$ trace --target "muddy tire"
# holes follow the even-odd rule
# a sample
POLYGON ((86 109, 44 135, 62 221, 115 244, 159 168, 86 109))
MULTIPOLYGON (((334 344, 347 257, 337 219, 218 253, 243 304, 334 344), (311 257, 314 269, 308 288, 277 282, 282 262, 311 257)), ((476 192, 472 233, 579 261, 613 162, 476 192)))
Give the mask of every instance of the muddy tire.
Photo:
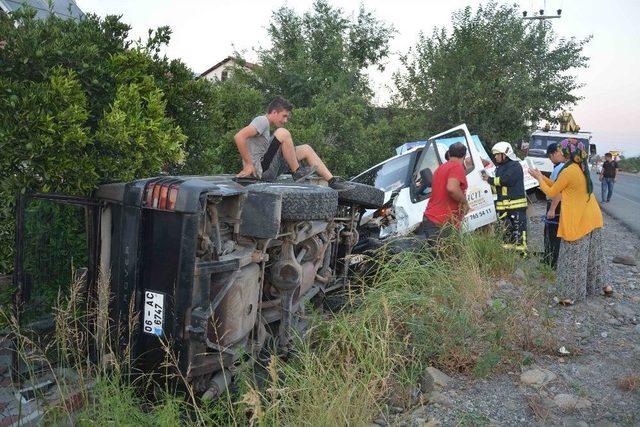
POLYGON ((329 220, 335 217, 338 205, 338 193, 331 188, 308 184, 296 183, 260 183, 247 186, 247 190, 257 192, 263 192, 282 195, 282 220, 287 221, 316 220, 329 220))
POLYGON ((384 203, 384 199, 385 195, 383 191, 372 186, 364 184, 352 182, 348 182, 356 188, 349 190, 339 191, 339 203, 342 205, 356 204, 367 209, 377 209, 382 207, 384 203))

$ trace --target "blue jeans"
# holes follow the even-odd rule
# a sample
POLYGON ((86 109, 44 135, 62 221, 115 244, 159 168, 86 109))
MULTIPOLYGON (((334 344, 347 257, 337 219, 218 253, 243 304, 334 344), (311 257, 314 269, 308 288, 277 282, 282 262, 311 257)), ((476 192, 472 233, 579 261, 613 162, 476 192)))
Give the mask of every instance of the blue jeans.
POLYGON ((611 197, 612 197, 614 184, 614 178, 611 178, 603 177, 601 184, 601 199, 603 202, 606 201, 610 201, 611 197))

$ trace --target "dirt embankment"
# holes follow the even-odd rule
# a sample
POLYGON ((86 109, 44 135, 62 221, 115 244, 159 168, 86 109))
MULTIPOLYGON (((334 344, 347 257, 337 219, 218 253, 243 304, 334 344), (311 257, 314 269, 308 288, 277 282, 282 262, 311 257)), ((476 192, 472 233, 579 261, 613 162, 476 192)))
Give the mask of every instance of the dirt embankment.
MULTIPOLYGON (((537 303, 535 315, 544 319, 554 339, 554 349, 544 354, 522 352, 521 366, 480 379, 462 375, 450 374, 448 381, 437 381, 428 401, 380 424, 407 425, 519 425, 623 426, 640 424, 640 278, 638 266, 621 264, 625 257, 639 260, 640 238, 611 217, 605 216, 605 235, 606 277, 616 290, 611 298, 599 296, 571 307, 561 307, 553 303, 553 288, 552 277, 536 285, 546 289, 537 303)), ((541 203, 530 209, 531 220, 529 225, 530 245, 534 250, 540 250, 542 245, 542 224, 539 220, 544 208, 541 203)), ((523 289, 522 280, 527 275, 521 270, 517 270, 512 279, 500 284, 500 288, 507 288, 516 294, 523 289)), ((522 267, 526 271, 526 264, 535 261, 525 260, 522 267)))

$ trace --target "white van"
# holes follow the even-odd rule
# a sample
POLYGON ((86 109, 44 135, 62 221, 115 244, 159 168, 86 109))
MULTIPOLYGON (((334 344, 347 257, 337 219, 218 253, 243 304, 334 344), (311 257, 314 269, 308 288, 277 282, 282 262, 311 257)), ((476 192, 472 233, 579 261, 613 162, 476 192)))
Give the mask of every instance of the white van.
MULTIPOLYGON (((490 176, 495 173, 495 166, 477 136, 472 136, 465 123, 430 138, 426 141, 407 143, 397 148, 397 155, 382 162, 353 178, 352 181, 373 186, 385 191, 385 206, 380 209, 366 211, 362 217, 359 230, 361 239, 354 252, 359 252, 374 244, 370 239, 379 241, 391 236, 402 236, 413 232, 421 222, 431 193, 430 179, 437 167, 445 162, 444 156, 449 147, 456 142, 463 142, 467 147, 467 156, 465 162, 468 185, 467 194, 470 210, 464 218, 463 230, 471 231, 497 220, 491 186, 482 179, 480 172, 485 169, 490 176)), ((525 163, 521 161, 525 169, 525 188, 532 188, 539 184, 529 175, 525 163)))
POLYGON ((591 144, 591 140, 592 136, 591 132, 576 132, 572 133, 555 131, 551 130, 547 131, 540 129, 535 131, 531 134, 525 159, 529 161, 536 168, 546 175, 549 176, 553 170, 553 165, 546 153, 547 147, 552 143, 558 143, 567 138, 574 138, 582 141, 590 154, 595 154, 595 145, 591 144))
POLYGON ((400 154, 384 161, 353 178, 351 181, 374 186, 385 192, 385 207, 377 210, 368 210, 362 217, 359 231, 363 238, 383 239, 387 237, 409 234, 421 223, 431 190, 429 181, 437 167, 445 162, 444 155, 449 146, 455 142, 464 142, 467 147, 467 157, 465 161, 468 185, 467 193, 470 209, 463 223, 464 230, 472 230, 497 220, 493 196, 490 185, 482 180, 480 172, 486 168, 467 128, 464 124, 430 138, 426 141, 417 143, 412 147, 399 147, 400 154))

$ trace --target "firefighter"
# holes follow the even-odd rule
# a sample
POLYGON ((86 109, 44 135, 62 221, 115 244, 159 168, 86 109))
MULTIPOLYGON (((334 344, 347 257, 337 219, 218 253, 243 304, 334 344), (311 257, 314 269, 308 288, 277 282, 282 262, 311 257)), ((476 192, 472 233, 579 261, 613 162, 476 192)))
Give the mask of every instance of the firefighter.
POLYGON ((497 196, 496 209, 499 219, 505 227, 505 248, 511 248, 526 254, 527 215, 526 214, 527 202, 524 184, 524 176, 522 167, 511 145, 506 142, 497 142, 492 149, 497 166, 494 178, 483 173, 483 179, 489 183, 497 196))

